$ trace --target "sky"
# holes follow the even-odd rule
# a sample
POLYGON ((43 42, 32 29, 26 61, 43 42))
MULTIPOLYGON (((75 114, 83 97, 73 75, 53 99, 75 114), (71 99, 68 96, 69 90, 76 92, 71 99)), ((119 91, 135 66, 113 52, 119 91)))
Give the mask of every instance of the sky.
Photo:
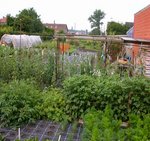
POLYGON ((134 14, 145 7, 150 4, 150 0, 0 0, 0 18, 7 15, 7 14, 11 14, 11 16, 14 16, 24 9, 34 8, 38 15, 40 15, 40 18, 43 23, 55 23, 53 22, 60 24, 67 24, 68 28, 70 29, 72 28, 78 30, 86 30, 86 28, 89 32, 91 29, 91 25, 88 19, 94 12, 96 9, 100 9, 102 11, 106 14, 104 19, 102 20, 104 24, 103 23, 102 29, 105 30, 107 26, 107 22, 111 21, 120 22, 118 23, 133 22, 134 20, 134 14))

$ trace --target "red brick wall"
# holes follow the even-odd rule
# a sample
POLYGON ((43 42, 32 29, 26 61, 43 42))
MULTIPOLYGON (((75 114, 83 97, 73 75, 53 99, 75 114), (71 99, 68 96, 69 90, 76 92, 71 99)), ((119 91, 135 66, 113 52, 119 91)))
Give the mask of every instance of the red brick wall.
POLYGON ((150 5, 148 6, 135 14, 134 17, 134 38, 147 39, 149 39, 150 41, 150 5))
MULTIPOLYGON (((133 37, 139 39, 146 39, 150 40, 150 5, 149 5, 143 9, 135 14, 134 17, 134 30, 133 37)), ((133 48, 133 58, 136 58, 139 52, 139 45, 134 45, 133 48)))

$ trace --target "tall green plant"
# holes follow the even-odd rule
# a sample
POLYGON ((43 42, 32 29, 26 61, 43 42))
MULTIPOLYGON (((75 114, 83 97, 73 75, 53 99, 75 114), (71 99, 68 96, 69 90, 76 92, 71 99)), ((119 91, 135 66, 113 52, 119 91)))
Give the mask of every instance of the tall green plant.
POLYGON ((39 110, 42 118, 50 120, 54 121, 58 121, 56 122, 60 121, 65 120, 67 117, 64 111, 65 104, 65 100, 60 89, 52 89, 52 88, 49 90, 47 90, 43 92, 41 96, 42 96, 42 100, 41 105, 37 106, 39 107, 39 110))
POLYGON ((96 101, 96 97, 95 96, 97 92, 98 88, 97 85, 98 81, 96 79, 89 76, 83 75, 79 76, 75 76, 64 81, 64 86, 63 84, 64 90, 64 94, 66 98, 66 111, 72 118, 76 118, 81 116, 89 107, 94 106, 94 102, 96 101))
POLYGON ((7 84, 3 84, 3 87, 1 88, 0 101, 0 122, 1 122, 3 126, 19 126, 24 123, 31 122, 39 118, 39 112, 36 107, 40 103, 41 99, 41 97, 38 90, 34 87, 32 83, 27 81, 21 80, 19 81, 15 80, 7 84))
POLYGON ((41 88, 48 87, 51 85, 52 85, 52 81, 54 73, 54 54, 48 49, 44 50, 44 54, 43 55, 43 50, 39 49, 32 48, 28 49, 23 49, 17 50, 10 48, 6 47, 8 48, 1 48, 0 51, 0 79, 6 81, 4 82, 8 82, 14 79, 19 79, 17 80, 26 79, 34 79, 41 88))
POLYGON ((116 141, 120 140, 122 141, 126 140, 133 141, 145 141, 150 140, 150 133, 149 135, 150 126, 149 121, 150 123, 150 115, 148 114, 143 117, 145 118, 140 118, 140 116, 133 114, 132 113, 129 117, 129 126, 125 128, 122 128, 121 125, 121 120, 117 120, 113 118, 113 111, 109 108, 111 107, 107 106, 104 111, 105 112, 99 111, 94 110, 96 109, 91 109, 84 117, 84 126, 82 134, 82 140, 85 141, 113 141, 111 140, 116 141))

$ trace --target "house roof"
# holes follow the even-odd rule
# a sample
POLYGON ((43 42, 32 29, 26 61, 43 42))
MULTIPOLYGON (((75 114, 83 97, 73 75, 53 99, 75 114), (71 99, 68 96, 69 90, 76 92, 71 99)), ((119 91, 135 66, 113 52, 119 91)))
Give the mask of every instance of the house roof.
POLYGON ((51 28, 58 31, 63 30, 67 30, 68 32, 68 28, 66 24, 60 24, 52 23, 54 24, 50 23, 45 23, 44 25, 49 28, 51 28))
POLYGON ((0 19, 0 23, 6 23, 7 22, 7 18, 5 17, 4 17, 0 19))
POLYGON ((87 35, 88 33, 88 31, 86 30, 76 30, 70 29, 68 32, 71 34, 83 35, 87 35))
POLYGON ((140 44, 148 44, 149 45, 150 44, 150 40, 141 39, 137 39, 130 37, 121 37, 121 38, 124 42, 125 43, 133 43, 137 44, 135 43, 140 44))
POLYGON ((131 27, 126 33, 128 37, 133 37, 133 35, 134 27, 131 27))
POLYGON ((150 4, 148 5, 136 13, 135 14, 135 15, 140 13, 149 8, 150 8, 150 4))

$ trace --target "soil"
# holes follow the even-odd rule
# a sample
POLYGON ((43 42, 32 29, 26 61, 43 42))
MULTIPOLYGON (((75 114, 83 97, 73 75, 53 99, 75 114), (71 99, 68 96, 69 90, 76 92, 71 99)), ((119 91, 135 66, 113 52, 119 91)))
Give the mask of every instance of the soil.
MULTIPOLYGON (((25 139, 34 138, 38 138, 39 140, 40 141, 46 141, 46 139, 53 141, 58 141, 59 137, 61 136, 61 137, 60 141, 68 141, 69 139, 69 135, 71 135, 72 141, 79 141, 80 136, 80 132, 82 132, 82 128, 81 126, 77 126, 77 129, 73 130, 72 125, 71 123, 67 124, 65 128, 65 129, 62 130, 61 125, 60 123, 55 123, 48 121, 39 121, 37 122, 32 124, 28 124, 20 129, 21 135, 21 141, 24 141, 25 139)), ((4 137, 5 141, 12 141, 18 138, 18 130, 9 129, 5 128, 0 128, 0 134, 4 137)))

